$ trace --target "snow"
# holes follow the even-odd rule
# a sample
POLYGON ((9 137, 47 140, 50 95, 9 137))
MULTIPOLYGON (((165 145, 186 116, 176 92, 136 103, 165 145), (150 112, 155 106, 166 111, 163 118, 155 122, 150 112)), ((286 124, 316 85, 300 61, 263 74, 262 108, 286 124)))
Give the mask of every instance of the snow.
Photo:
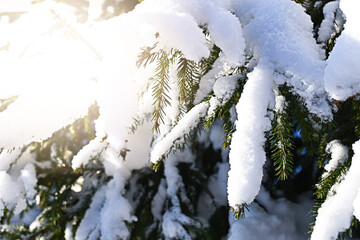
MULTIPOLYGON (((0 28, 0 63, 2 70, 0 81, 0 99, 18 96, 0 115, 0 216, 5 207, 13 209, 17 215, 35 200, 37 183, 34 158, 30 149, 22 149, 33 142, 40 142, 51 137, 53 133, 87 114, 90 106, 96 102, 99 107, 100 116, 96 123, 96 137, 73 157, 71 166, 75 169, 87 165, 96 156, 103 163, 106 175, 112 178, 106 185, 98 189, 74 237, 71 223, 66 224, 65 239, 128 239, 131 231, 127 224, 138 220, 133 214, 134 207, 126 196, 125 186, 133 171, 157 162, 165 157, 165 175, 151 204, 153 217, 160 225, 165 239, 192 239, 184 225, 201 226, 199 222, 181 212, 180 201, 186 201, 182 179, 177 166, 179 162, 191 163, 195 157, 186 148, 184 152, 170 152, 174 145, 185 143, 184 138, 200 124, 201 119, 213 116, 216 109, 228 101, 238 86, 239 75, 227 76, 231 68, 243 65, 247 56, 253 57, 248 67, 250 72, 239 101, 230 112, 236 127, 229 151, 220 149, 225 133, 217 121, 209 134, 201 137, 216 150, 221 150, 223 162, 217 164, 218 172, 210 176, 208 187, 213 196, 215 204, 224 205, 226 201, 226 180, 229 206, 236 208, 245 203, 252 203, 260 191, 257 202, 252 205, 247 221, 231 222, 230 239, 261 239, 265 235, 270 239, 301 239, 302 233, 297 223, 300 206, 282 199, 273 200, 261 187, 263 166, 266 160, 264 148, 265 134, 271 127, 269 108, 281 113, 286 105, 285 99, 276 88, 285 83, 304 101, 310 112, 325 120, 331 120, 332 115, 327 96, 342 101, 360 92, 360 71, 357 66, 360 59, 359 1, 353 0, 330 1, 323 9, 325 19, 320 26, 318 41, 325 42, 341 29, 333 24, 339 20, 340 7, 346 19, 345 27, 328 59, 313 35, 313 24, 301 5, 289 0, 196 0, 145 0, 129 13, 99 22, 105 0, 89 1, 88 22, 80 24, 71 9, 52 1, 33 4, 18 0, 1 0, 0 13, 15 11, 30 11, 11 24, 8 17, 1 17, 0 28), (146 121, 154 109, 152 105, 152 84, 156 63, 140 69, 135 64, 142 47, 157 45, 154 51, 164 50, 170 55, 172 49, 180 50, 186 58, 197 62, 209 56, 211 48, 215 45, 221 49, 220 55, 209 72, 201 78, 195 98, 195 106, 184 114, 180 113, 179 90, 176 77, 176 66, 170 66, 169 89, 170 104, 163 109, 165 114, 164 123, 160 123, 160 134, 152 134, 152 123, 146 121), (135 117, 145 121, 134 133, 129 133, 135 117), (207 101, 203 101, 212 91, 214 95, 207 101), (172 207, 165 206, 168 199, 172 207), (9 43, 9 49, 2 48, 9 43), (230 164, 226 163, 228 153, 230 164)), ((317 240, 334 238, 349 226, 352 215, 360 217, 359 169, 360 141, 353 145, 354 154, 352 165, 341 183, 336 186, 336 194, 329 196, 320 209, 312 238, 317 240)), ((325 167, 325 176, 348 158, 348 149, 337 139, 327 145, 326 151, 331 153, 331 160, 325 167)), ((203 216, 212 212, 205 213, 211 202, 204 196, 203 216)), ((315 7, 320 8, 322 3, 317 1, 315 7)), ((36 219, 31 227, 40 223, 36 219)))
POLYGON ((283 74, 287 78, 286 83, 293 87, 293 91, 302 97, 310 111, 323 119, 331 119, 332 115, 331 110, 326 101, 326 96, 323 83, 323 70, 325 65, 323 61, 324 53, 317 44, 313 36, 313 25, 310 18, 301 6, 293 1, 283 0, 263 0, 257 1, 246 0, 242 1, 233 1, 233 7, 236 14, 244 25, 243 35, 250 48, 253 49, 256 58, 262 57, 267 59, 272 66, 272 71, 283 74))
POLYGON ((0 206, 1 209, 5 206, 9 209, 14 209, 14 214, 17 215, 27 207, 27 203, 34 204, 34 198, 37 192, 36 189, 37 180, 36 175, 34 164, 34 154, 28 149, 25 151, 15 150, 8 155, 7 151, 8 150, 3 150, 2 154, 9 156, 9 159, 11 159, 11 168, 8 161, 7 166, 2 170, 0 170, 0 200, 2 203, 0 206))
POLYGON ((164 173, 167 185, 167 189, 166 190, 168 198, 170 198, 172 205, 170 209, 167 209, 163 216, 162 225, 162 230, 166 240, 175 239, 192 239, 191 237, 184 227, 184 225, 192 225, 196 227, 200 227, 199 223, 193 219, 187 216, 181 212, 180 201, 178 195, 180 191, 183 186, 182 179, 176 166, 180 162, 192 162, 194 159, 194 157, 187 148, 182 152, 178 152, 170 154, 165 162, 165 171, 164 173))
POLYGON ((172 48, 178 49, 185 55, 187 59, 191 60, 198 61, 203 57, 207 57, 210 52, 206 45, 206 40, 201 30, 191 16, 185 13, 169 12, 164 13, 162 12, 153 12, 149 13, 143 13, 141 17, 148 23, 156 26, 156 29, 159 33, 159 48, 170 50, 172 48), (189 41, 188 36, 191 36, 191 41, 189 41), (184 42, 188 42, 190 44, 184 44, 184 42))
POLYGON ((213 65, 212 69, 206 74, 201 78, 199 85, 199 89, 196 94, 195 97, 194 103, 196 104, 200 103, 203 99, 205 97, 213 90, 213 86, 216 80, 219 76, 222 70, 223 70, 224 64, 223 59, 219 58, 218 58, 213 65))
POLYGON ((317 8, 318 8, 322 5, 322 1, 318 1, 314 3, 314 7, 317 8))
POLYGON ((73 240, 73 232, 72 234, 73 229, 72 225, 69 221, 66 225, 64 237, 65 237, 65 240, 73 240))
POLYGON ((242 35, 242 30, 240 22, 231 12, 230 5, 219 1, 212 1, 200 0, 195 2, 190 0, 179 1, 173 0, 168 1, 155 0, 145 2, 137 6, 135 10, 147 11, 149 10, 155 14, 148 17, 147 20, 151 23, 157 21, 159 15, 165 13, 173 16, 173 19, 166 15, 164 15, 160 22, 156 22, 156 26, 159 30, 160 38, 160 45, 163 40, 163 34, 165 39, 164 43, 171 43, 172 46, 182 51, 186 57, 192 60, 198 60, 202 57, 208 56, 209 52, 207 48, 204 36, 201 29, 197 26, 207 26, 210 36, 214 43, 222 49, 227 59, 234 64, 241 65, 244 61, 244 56, 245 42, 242 35), (181 23, 177 22, 176 17, 187 16, 181 23), (165 22, 167 26, 166 32, 162 32, 165 22), (193 47, 194 52, 190 53, 187 49, 193 47), (196 59, 192 56, 195 52, 197 54, 196 59), (192 41, 187 41, 189 35, 192 41), (168 18, 169 22, 163 20, 168 18), (177 44, 181 41, 181 45, 177 44), (168 33, 172 34, 170 37, 168 33), (183 41, 186 41, 185 45, 183 41))
POLYGON ((225 135, 224 130, 222 126, 220 121, 216 121, 210 131, 209 138, 210 142, 211 141, 213 149, 215 150, 219 150, 223 149, 222 146, 222 144, 224 140, 225 135))
POLYGON ((196 127, 199 123, 200 118, 204 117, 209 106, 207 102, 204 102, 197 105, 190 110, 178 123, 162 140, 152 147, 150 159, 151 162, 154 163, 158 162, 165 155, 169 152, 173 144, 177 143, 181 144, 183 141, 183 136, 190 133, 190 131, 196 127))
POLYGON ((2 0, 0 3, 0 13, 11 12, 25 12, 29 11, 31 4, 30 6, 30 1, 26 0, 2 0))
POLYGON ((102 209, 100 215, 101 240, 116 239, 128 239, 130 235, 130 232, 125 222, 130 223, 137 220, 135 216, 131 214, 132 208, 128 200, 124 198, 121 193, 122 189, 117 187, 115 181, 110 181, 108 184, 108 188, 106 192, 106 198, 102 209))
POLYGON ((9 208, 14 207, 20 198, 20 191, 21 191, 18 184, 13 180, 11 176, 4 171, 0 171, 0 184, 1 182, 0 189, 0 198, 2 202, 6 204, 9 208))
POLYGON ((351 165, 343 181, 337 186, 335 195, 328 197, 319 209, 312 235, 310 239, 317 240, 337 239, 338 233, 344 231, 349 228, 354 212, 354 205, 353 205, 360 187, 360 181, 359 177, 360 171, 360 141, 358 141, 352 145, 354 153, 351 165))
POLYGON ((250 211, 246 213, 246 219, 234 220, 231 215, 229 219, 231 226, 229 235, 227 239, 230 240, 242 239, 253 240, 263 239, 272 240, 285 240, 289 239, 298 240, 306 239, 305 233, 307 232, 307 227, 310 221, 311 215, 310 213, 312 204, 310 197, 304 195, 299 198, 300 204, 293 203, 284 199, 272 199, 269 194, 269 193, 262 189, 257 199, 259 202, 251 204, 250 211))
POLYGON ((244 87, 244 89, 240 99, 236 106, 236 110, 238 114, 238 118, 235 124, 237 129, 233 134, 229 156, 230 167, 228 183, 228 200, 230 206, 236 208, 245 203, 250 204, 255 198, 259 191, 263 174, 262 168, 266 158, 263 146, 266 140, 263 133, 271 128, 271 124, 270 119, 266 116, 269 103, 275 98, 272 91, 273 81, 270 69, 265 63, 260 62, 258 66, 248 75, 248 80, 244 87))
MULTIPOLYGON (((213 194, 214 198, 214 202, 219 205, 226 205, 227 203, 227 197, 226 199, 227 194, 226 190, 227 182, 227 174, 229 170, 229 164, 227 163, 221 163, 217 165, 218 169, 218 172, 210 178, 208 186, 211 193, 213 194)), ((206 210, 209 211, 209 209, 206 210)))
POLYGON ((103 12, 103 6, 105 2, 105 0, 91 0, 89 1, 88 16, 88 21, 93 21, 99 19, 103 12))
MULTIPOLYGON (((180 100, 179 94, 180 96, 180 90, 178 87, 177 71, 176 71, 175 67, 170 67, 169 72, 169 82, 168 80, 169 92, 168 90, 167 94, 169 97, 169 104, 163 108, 164 116, 164 122, 159 121, 159 128, 160 132, 154 141, 155 144, 157 142, 164 138, 165 135, 170 131, 172 127, 176 125, 176 123, 181 116, 180 109, 181 105, 180 100)), ((185 108, 187 107, 183 106, 181 106, 185 108)))
POLYGON ((80 240, 91 239, 97 239, 99 235, 99 223, 98 218, 101 211, 101 209, 105 200, 105 189, 106 187, 104 186, 96 192, 88 209, 86 212, 84 217, 76 231, 76 239, 80 240))
POLYGON ((274 89, 275 99, 275 108, 274 110, 279 113, 283 113, 284 111, 285 106, 286 108, 286 100, 284 96, 280 95, 280 93, 278 89, 274 89))
POLYGON ((160 221, 162 218, 162 212, 163 208, 166 198, 166 180, 164 179, 162 179, 159 185, 158 191, 157 192, 154 197, 152 202, 151 203, 151 212, 155 220, 160 221))
POLYGON ((354 212, 353 214, 359 221, 360 217, 360 197, 359 190, 356 195, 355 199, 353 203, 354 212))
POLYGON ((339 6, 339 2, 337 1, 331 1, 333 2, 329 2, 324 6, 323 11, 324 15, 324 19, 322 22, 318 32, 318 41, 322 42, 326 42, 330 39, 331 35, 335 32, 335 28, 334 24, 335 20, 335 13, 339 6))
POLYGON ((228 101, 231 97, 233 92, 234 92, 238 85, 238 81, 237 83, 238 78, 240 78, 240 75, 232 75, 234 76, 230 76, 222 77, 218 78, 215 82, 213 88, 214 93, 216 97, 223 100, 223 102, 224 102, 228 101))
POLYGON ((348 157, 348 149, 346 146, 342 145, 340 141, 338 140, 334 140, 330 142, 329 142, 326 147, 326 152, 331 153, 331 159, 328 164, 325 165, 324 169, 328 172, 335 170, 339 164, 342 164, 348 157))
POLYGON ((325 69, 324 81, 326 90, 329 94, 331 98, 343 101, 360 92, 360 70, 357 66, 360 59, 360 30, 358 26, 360 19, 358 12, 360 9, 360 5, 359 1, 353 0, 340 0, 340 7, 345 16, 346 22, 344 26, 345 29, 337 39, 336 44, 327 61, 327 65, 325 69))
POLYGON ((15 150, 2 150, 0 154, 0 171, 7 171, 12 163, 14 163, 22 153, 22 149, 18 148, 13 149, 15 150))
POLYGON ((72 168, 75 169, 79 168, 81 165, 85 165, 102 150, 105 146, 105 142, 103 142, 102 143, 101 138, 98 137, 92 140, 86 145, 73 157, 72 162, 72 168))
POLYGON ((20 173, 19 179, 22 184, 23 185, 26 198, 30 204, 34 203, 36 193, 37 193, 36 189, 37 181, 36 173, 34 165, 30 163, 27 163, 20 173))
POLYGON ((166 240, 168 240, 176 238, 181 239, 190 240, 192 239, 190 235, 187 232, 183 225, 195 225, 196 227, 200 227, 199 225, 195 223, 192 219, 180 213, 174 208, 173 208, 169 211, 165 212, 164 216, 163 217, 164 219, 162 225, 163 233, 165 237, 166 240))
POLYGON ((65 31, 60 29, 52 36, 44 33, 60 22, 51 13, 39 7, 35 9, 12 24, 12 31, 7 37, 11 43, 9 51, 0 51, 0 62, 4 70, 4 74, 0 81, 2 88, 0 92, 1 97, 9 97, 9 94, 18 96, 17 100, 8 107, 5 111, 0 114, 0 124, 7 127, 0 128, 0 135, 5 137, 0 137, 0 147, 9 149, 26 145, 33 141, 40 141, 48 138, 57 130, 71 123, 78 118, 86 115, 89 107, 95 100, 95 86, 92 76, 96 75, 94 66, 97 60, 93 58, 93 53, 77 39, 61 39, 57 36, 65 31), (26 38, 30 43, 22 41, 26 38), (78 65, 79 61, 85 64, 78 65))
POLYGON ((106 185, 97 191, 88 210, 87 210, 83 219, 81 222, 79 227, 76 232, 75 238, 80 240, 83 239, 105 239, 115 239, 119 238, 123 239, 127 239, 130 233, 128 228, 125 223, 125 221, 129 223, 138 220, 131 214, 132 208, 127 199, 126 200, 122 194, 124 186, 118 183, 124 183, 124 178, 118 175, 106 185))

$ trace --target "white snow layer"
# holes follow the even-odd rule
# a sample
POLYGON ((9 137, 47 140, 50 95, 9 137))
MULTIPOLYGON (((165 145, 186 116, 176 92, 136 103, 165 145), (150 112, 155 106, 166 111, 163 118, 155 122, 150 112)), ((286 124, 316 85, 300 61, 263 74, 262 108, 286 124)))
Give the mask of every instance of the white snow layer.
POLYGON ((358 66, 360 59, 360 29, 359 27, 360 17, 359 13, 360 9, 360 2, 356 0, 340 0, 340 7, 344 14, 346 19, 344 30, 338 38, 334 47, 327 61, 327 65, 325 69, 325 77, 324 75, 325 88, 328 92, 331 98, 342 101, 360 92, 360 69, 358 66))
POLYGON ((86 145, 73 157, 72 162, 72 168, 75 169, 76 169, 82 166, 80 165, 85 165, 94 157, 106 146, 105 141, 102 141, 100 138, 96 137, 96 138, 92 140, 86 145))
POLYGON ((182 178, 179 173, 177 166, 178 162, 190 162, 194 160, 194 155, 187 149, 182 152, 178 151, 169 155, 165 162, 164 168, 164 173, 167 185, 167 196, 170 200, 172 205, 170 209, 167 209, 163 216, 162 223, 162 230, 166 240, 175 239, 182 239, 191 240, 191 237, 184 227, 184 225, 192 225, 196 227, 200 227, 200 224, 198 222, 182 213, 181 210, 180 201, 178 195, 181 194, 180 190, 183 186, 182 178))
POLYGON ((206 74, 202 77, 199 84, 199 88, 195 96, 194 104, 195 103, 196 104, 200 103, 203 99, 205 97, 213 90, 213 87, 216 80, 219 76, 222 70, 223 70, 224 64, 223 59, 219 58, 218 58, 213 65, 212 69, 206 74))
POLYGON ((152 148, 151 153, 150 162, 155 163, 162 159, 162 157, 168 153, 173 145, 173 144, 177 143, 181 144, 183 141, 183 136, 189 134, 191 130, 192 130, 198 125, 201 118, 205 116, 208 108, 210 104, 204 102, 197 105, 190 110, 178 123, 165 137, 152 148))
MULTIPOLYGON (((126 238, 130 235, 125 223, 137 220, 132 215, 132 207, 123 195, 124 185, 132 170, 147 165, 152 135, 149 124, 139 129, 135 135, 129 134, 129 128, 142 103, 138 101, 139 93, 145 83, 140 79, 151 79, 152 72, 140 71, 135 64, 140 48, 158 43, 157 48, 181 50, 187 59, 198 61, 209 55, 209 48, 214 43, 222 49, 221 56, 212 69, 202 80, 195 100, 196 106, 179 121, 177 125, 152 147, 151 162, 155 163, 166 154, 174 143, 190 132, 207 113, 210 104, 200 101, 213 90, 217 97, 227 99, 236 86, 234 79, 218 78, 225 63, 238 66, 244 63, 245 47, 260 62, 249 75, 240 100, 236 107, 238 117, 231 145, 228 187, 228 201, 231 206, 252 202, 260 189, 265 154, 263 147, 265 141, 264 132, 270 128, 270 120, 267 116, 267 109, 274 101, 273 82, 280 84, 273 76, 274 71, 284 76, 286 81, 305 101, 311 112, 325 119, 331 118, 330 108, 327 104, 324 86, 332 98, 343 100, 359 92, 359 82, 360 31, 358 27, 360 4, 357 0, 341 0, 340 7, 344 12, 347 20, 344 31, 338 39, 325 68, 324 55, 313 37, 311 20, 300 5, 288 0, 245 0, 239 1, 181 0, 147 0, 138 5, 133 12, 93 25, 92 34, 69 17, 63 17, 73 28, 87 36, 100 55, 76 37, 64 38, 59 37, 72 31, 66 27, 58 29, 54 34, 47 34, 53 26, 65 23, 53 16, 46 5, 37 4, 33 11, 12 24, 13 29, 0 29, 2 37, 1 44, 11 42, 9 51, 0 51, 0 60, 3 76, 0 80, 0 98, 18 96, 17 100, 0 114, 0 148, 12 148, 48 138, 54 132, 86 114, 89 106, 96 100, 100 109, 100 119, 96 122, 97 138, 82 150, 73 160, 73 168, 87 164, 89 159, 98 150, 108 146, 101 156, 107 174, 114 178, 97 192, 76 233, 75 239, 103 239, 126 238), (209 32, 208 40, 199 26, 206 26, 209 32), (123 150, 126 154, 124 162, 119 155, 123 150), (108 136, 105 142, 100 141, 104 136, 108 136), (101 222, 93 221, 100 216, 101 222), (101 69, 100 75, 95 69, 101 69)), ((337 235, 337 231, 345 230, 353 213, 359 218, 358 202, 360 198, 354 190, 360 187, 357 181, 360 143, 355 143, 353 147, 355 153, 349 173, 338 189, 338 193, 327 200, 319 211, 318 221, 312 238, 316 240, 337 235), (341 205, 346 210, 336 211, 341 205), (334 218, 341 220, 335 223, 334 218)), ((19 171, 8 173, 9 166, 16 160, 16 154, 3 151, 0 156, 0 211, 5 207, 16 207, 17 213, 26 207, 25 199, 29 201, 35 195, 34 188, 36 181, 34 168, 32 164, 19 167, 19 171)), ((174 158, 171 154, 165 169, 167 185, 166 194, 172 197, 173 208, 166 212, 163 217, 164 235, 168 237, 190 238, 181 224, 197 224, 180 212, 176 198, 179 176, 174 158)), ((336 3, 329 3, 324 10, 326 20, 321 27, 321 38, 327 36, 336 3)), ((99 0, 90 7, 90 20, 96 19, 103 1, 99 0)), ((278 212, 268 218, 273 227, 278 227, 278 212)), ((267 219, 261 209, 257 209, 254 214, 267 219)), ((334 146, 331 150, 336 160, 338 148, 334 146)), ((163 188, 157 196, 164 197, 163 188)), ((332 169, 335 161, 326 167, 332 169)))
POLYGON ((346 146, 342 145, 340 141, 338 140, 334 140, 330 142, 329 142, 326 147, 326 152, 331 153, 331 159, 328 164, 325 165, 324 169, 328 172, 335 170, 337 166, 347 160, 348 156, 348 149, 346 146))
POLYGON ((315 224, 311 238, 313 240, 320 240, 337 239, 338 233, 344 231, 350 227, 352 217, 354 214, 354 207, 356 206, 358 215, 358 205, 353 205, 359 202, 357 197, 360 187, 360 141, 358 141, 352 145, 354 153, 352 160, 352 163, 343 181, 339 185, 336 190, 336 195, 328 196, 327 198, 318 211, 318 215, 315 224))
MULTIPOLYGON (((34 198, 36 194, 36 190, 35 190, 37 182, 35 168, 33 164, 35 156, 28 150, 24 152, 15 150, 11 153, 10 157, 13 161, 10 170, 6 169, 1 169, 0 172, 0 215, 4 214, 2 211, 5 206, 9 209, 15 209, 14 214, 17 215, 27 207, 27 201, 31 204, 34 203, 34 198)), ((4 154, 6 150, 4 150, 0 157, 4 154)))
POLYGON ((335 28, 334 24, 335 20, 335 14, 339 6, 339 2, 337 1, 333 1, 326 4, 323 9, 324 17, 324 19, 321 24, 318 33, 318 41, 325 43, 326 42, 330 39, 331 35, 335 32, 335 28))
POLYGON ((315 114, 324 119, 330 119, 332 115, 331 110, 326 101, 326 96, 323 85, 324 53, 317 44, 313 36, 313 24, 311 21, 310 16, 305 13, 303 7, 293 1, 283 0, 261 0, 257 1, 247 0, 241 1, 233 1, 233 7, 236 14, 244 25, 244 29, 243 34, 246 41, 254 51, 255 57, 260 58, 266 58, 273 66, 272 70, 280 73, 286 76, 288 84, 294 88, 294 92, 300 95, 304 100, 310 111, 315 114))
POLYGON ((98 220, 101 210, 105 200, 105 196, 106 186, 103 186, 101 189, 97 190, 97 191, 92 199, 90 206, 86 212, 84 217, 76 231, 76 239, 80 240, 93 239, 98 239, 99 233, 100 224, 98 220))
POLYGON ((228 197, 229 205, 235 208, 245 203, 250 204, 255 198, 259 191, 263 174, 262 168, 266 158, 263 146, 266 140, 263 133, 271 128, 271 124, 270 120, 267 116, 267 109, 269 105, 274 99, 274 95, 272 90, 273 84, 272 72, 268 66, 260 62, 259 64, 248 76, 248 80, 244 87, 244 89, 236 108, 238 115, 237 121, 235 122, 236 130, 233 134, 229 156, 230 167, 228 183, 228 197))
POLYGON ((229 4, 225 4, 221 1, 214 1, 200 0, 196 1, 186 0, 181 1, 171 0, 165 2, 160 0, 152 0, 143 3, 136 7, 136 10, 140 10, 145 12, 149 11, 153 13, 147 17, 147 21, 159 28, 160 44, 177 48, 183 52, 188 59, 195 60, 200 60, 200 58, 208 56, 209 52, 205 44, 205 39, 201 29, 197 26, 207 25, 210 36, 216 45, 220 47, 229 61, 235 64, 242 64, 244 61, 244 56, 245 42, 242 35, 242 30, 240 22, 230 11, 229 4), (175 17, 170 19, 168 15, 160 16, 164 13, 175 17), (164 22, 164 17, 169 21, 164 22), (188 41, 190 35, 192 41, 188 41), (179 23, 175 18, 179 18, 179 23), (193 31, 191 35, 189 31, 193 31))
POLYGON ((214 93, 216 97, 223 100, 223 102, 224 102, 228 101, 231 97, 233 93, 238 85, 238 83, 237 81, 240 76, 241 75, 235 75, 231 76, 227 76, 218 78, 214 84, 213 89, 214 93))

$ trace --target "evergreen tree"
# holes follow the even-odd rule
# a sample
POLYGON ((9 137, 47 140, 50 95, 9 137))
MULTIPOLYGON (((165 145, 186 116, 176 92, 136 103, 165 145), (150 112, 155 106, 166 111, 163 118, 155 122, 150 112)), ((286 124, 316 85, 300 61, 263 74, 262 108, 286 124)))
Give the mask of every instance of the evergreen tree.
POLYGON ((59 1, 34 1, 31 5, 14 8, 10 0, 5 12, 0 12, 0 60, 3 71, 0 84, 0 131, 0 235, 2 239, 284 239, 340 239, 357 237, 360 212, 358 169, 360 126, 359 71, 356 67, 360 54, 360 33, 357 27, 359 18, 354 10, 360 10, 360 4, 353 0, 292 1, 288 0, 234 0, 225 2, 204 0, 147 0, 59 1))

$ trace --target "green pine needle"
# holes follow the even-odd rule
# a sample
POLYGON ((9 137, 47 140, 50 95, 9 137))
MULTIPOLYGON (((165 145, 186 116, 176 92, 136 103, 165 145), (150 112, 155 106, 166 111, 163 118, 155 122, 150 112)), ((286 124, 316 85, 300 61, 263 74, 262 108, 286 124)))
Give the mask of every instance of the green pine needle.
POLYGON ((332 187, 336 184, 340 182, 348 170, 351 164, 351 160, 350 159, 349 159, 342 164, 339 164, 336 169, 328 173, 329 174, 325 177, 321 177, 318 184, 316 185, 315 194, 317 198, 318 199, 325 200, 329 193, 332 187))
POLYGON ((285 180, 288 178, 289 174, 293 172, 293 154, 294 144, 292 140, 292 135, 293 129, 291 124, 288 119, 286 114, 281 112, 277 112, 274 119, 273 124, 273 128, 271 131, 271 136, 270 140, 271 146, 271 155, 274 163, 276 174, 280 180, 285 180))
POLYGON ((151 168, 156 172, 158 171, 161 165, 162 161, 160 160, 155 163, 150 163, 151 168))
POLYGON ((185 105, 192 103, 195 94, 194 89, 199 80, 197 65, 194 61, 189 60, 185 59, 187 58, 181 57, 178 62, 177 73, 178 85, 180 92, 179 96, 180 98, 180 102, 185 105))
POLYGON ((152 94, 154 101, 153 105, 155 106, 152 116, 152 121, 154 122, 153 131, 159 133, 159 129, 160 123, 164 123, 164 114, 165 116, 164 107, 170 104, 170 97, 168 96, 169 88, 170 88, 168 84, 169 80, 169 65, 170 65, 168 56, 165 51, 161 51, 158 58, 157 63, 155 79, 155 84, 153 87, 153 92, 152 94))
POLYGON ((231 214, 232 212, 235 219, 236 220, 238 220, 241 216, 243 219, 247 216, 245 215, 246 211, 249 211, 249 205, 245 203, 244 203, 240 205, 238 204, 236 204, 235 207, 231 207, 230 210, 231 214))
POLYGON ((143 66, 146 67, 147 64, 150 63, 154 62, 158 57, 159 56, 159 52, 152 52, 157 45, 157 43, 156 43, 151 47, 145 47, 141 49, 143 51, 138 55, 138 59, 136 63, 137 67, 141 68, 139 67, 143 66))

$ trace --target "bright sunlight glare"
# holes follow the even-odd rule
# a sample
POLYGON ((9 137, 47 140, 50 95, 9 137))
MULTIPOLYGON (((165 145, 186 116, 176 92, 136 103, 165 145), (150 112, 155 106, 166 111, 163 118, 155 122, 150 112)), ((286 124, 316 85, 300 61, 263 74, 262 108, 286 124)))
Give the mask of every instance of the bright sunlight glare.
MULTIPOLYGON (((98 74, 100 67, 100 55, 78 32, 86 32, 86 24, 82 24, 77 21, 77 16, 70 7, 64 4, 53 9, 52 2, 44 2, 21 7, 18 5, 20 11, 29 8, 27 13, 20 12, 18 19, 10 19, 14 16, 6 16, 7 9, 4 3, 0 4, 0 33, 1 37, 0 44, 0 64, 2 68, 2 76, 0 80, 0 98, 3 102, 8 98, 17 96, 16 100, 8 106, 6 111, 1 114, 0 124, 4 121, 8 122, 10 118, 14 122, 13 129, 0 130, 0 135, 12 131, 24 132, 24 138, 29 138, 29 141, 38 140, 26 135, 26 129, 18 129, 16 122, 24 118, 33 123, 32 128, 39 128, 43 132, 37 138, 48 138, 49 133, 73 121, 75 116, 80 117, 86 114, 88 108, 96 99, 96 86, 98 74), (47 127, 42 126, 46 123, 47 127)), ((14 4, 10 1, 4 1, 10 3, 8 11, 14 11, 14 4)))

